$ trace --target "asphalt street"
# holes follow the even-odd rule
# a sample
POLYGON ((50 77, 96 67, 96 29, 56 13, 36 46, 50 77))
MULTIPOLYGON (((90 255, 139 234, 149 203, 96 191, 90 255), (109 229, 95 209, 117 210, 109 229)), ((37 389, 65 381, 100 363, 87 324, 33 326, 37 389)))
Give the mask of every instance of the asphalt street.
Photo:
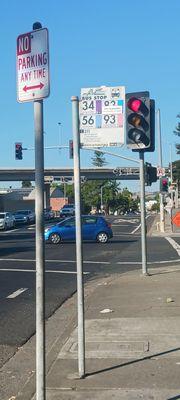
MULTIPOLYGON (((35 332, 35 226, 21 227, 16 229, 0 233, 0 324, 0 367, 16 352, 17 348, 27 341, 35 332)), ((141 269, 141 251, 140 220, 139 216, 115 216, 107 218, 111 221, 114 235, 113 240, 106 244, 100 244, 92 242, 83 243, 84 275, 84 279, 93 279, 100 274, 104 276, 111 273, 122 273, 134 269, 141 269)), ((46 244, 45 249, 46 291, 46 318, 52 315, 57 308, 69 297, 76 291, 76 263, 75 244, 71 242, 58 245, 46 244)), ((180 248, 180 238, 173 237, 170 241, 164 237, 148 237, 147 242, 147 255, 148 265, 152 267, 159 263, 171 265, 179 262, 180 248)), ((151 226, 154 216, 148 216, 147 222, 147 226, 151 226)))

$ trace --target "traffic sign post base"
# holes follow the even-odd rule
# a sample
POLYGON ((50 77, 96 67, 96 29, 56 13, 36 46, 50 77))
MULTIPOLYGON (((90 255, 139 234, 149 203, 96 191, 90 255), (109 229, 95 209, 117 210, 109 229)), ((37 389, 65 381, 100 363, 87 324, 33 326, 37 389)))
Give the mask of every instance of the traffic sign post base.
POLYGON ((165 222, 164 221, 160 221, 159 228, 160 226, 160 232, 164 233, 165 231, 165 222))

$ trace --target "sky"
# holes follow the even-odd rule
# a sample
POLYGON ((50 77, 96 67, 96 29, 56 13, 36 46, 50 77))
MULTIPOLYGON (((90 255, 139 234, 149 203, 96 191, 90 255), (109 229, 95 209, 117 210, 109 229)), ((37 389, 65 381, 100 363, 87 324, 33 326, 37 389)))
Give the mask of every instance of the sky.
MULTIPOLYGON (((80 0, 72 1, 57 0, 45 1, 40 0, 28 2, 18 0, 12 3, 8 0, 1 4, 1 23, 0 27, 1 41, 1 59, 0 68, 1 86, 0 107, 1 111, 0 126, 2 143, 0 161, 1 168, 9 167, 14 168, 34 167, 34 150, 23 151, 23 161, 15 160, 15 142, 22 142, 24 147, 34 147, 34 129, 33 102, 18 103, 16 85, 16 43, 18 35, 31 31, 33 23, 37 21, 41 22, 43 28, 48 28, 49 34, 50 69, 50 96, 44 100, 44 140, 45 146, 67 145, 72 137, 72 111, 71 96, 80 96, 80 88, 106 86, 125 86, 126 92, 149 91, 151 96, 155 100, 156 108, 161 110, 161 128, 163 155, 163 166, 167 166, 171 159, 176 160, 180 157, 176 154, 175 143, 179 140, 173 133, 177 120, 176 116, 180 111, 180 54, 179 49, 180 27, 179 21, 180 9, 180 0, 166 2, 162 0, 152 0, 148 3, 143 0, 129 1, 114 0, 110 1, 104 0, 85 2, 80 0)), ((73 167, 73 161, 69 159, 69 153, 67 149, 61 150, 45 150, 45 167, 73 167)), ((108 167, 127 166, 136 166, 137 164, 123 159, 106 156, 108 167)), ((108 149, 125 157, 138 158, 138 154, 133 152, 124 145, 120 148, 108 149)), ((92 167, 93 152, 81 151, 81 167, 92 167)), ((154 153, 145 153, 145 161, 158 165, 158 142, 156 129, 156 148, 154 153)), ((137 190, 137 182, 127 181, 122 183, 121 187, 126 186, 132 190, 137 190)), ((151 191, 156 188, 158 184, 152 184, 151 191)), ((11 183, 1 183, 1 186, 7 186, 11 183)))

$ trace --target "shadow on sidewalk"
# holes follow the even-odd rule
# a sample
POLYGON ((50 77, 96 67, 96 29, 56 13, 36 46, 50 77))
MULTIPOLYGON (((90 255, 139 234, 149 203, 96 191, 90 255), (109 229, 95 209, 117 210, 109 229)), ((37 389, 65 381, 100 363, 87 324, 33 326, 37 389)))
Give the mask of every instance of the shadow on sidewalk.
POLYGON ((86 377, 91 376, 92 376, 106 372, 115 370, 116 369, 128 366, 134 364, 135 364, 139 362, 149 360, 155 357, 156 357, 172 353, 180 350, 180 347, 177 348, 168 350, 160 353, 156 353, 149 356, 144 357, 121 364, 106 368, 102 369, 98 371, 96 371, 89 373, 86 374, 86 377))
POLYGON ((148 272, 149 277, 150 276, 154 276, 168 274, 176 273, 180 273, 180 269, 178 268, 176 269, 175 269, 167 271, 168 270, 164 271, 155 272, 151 273, 153 272, 148 272))

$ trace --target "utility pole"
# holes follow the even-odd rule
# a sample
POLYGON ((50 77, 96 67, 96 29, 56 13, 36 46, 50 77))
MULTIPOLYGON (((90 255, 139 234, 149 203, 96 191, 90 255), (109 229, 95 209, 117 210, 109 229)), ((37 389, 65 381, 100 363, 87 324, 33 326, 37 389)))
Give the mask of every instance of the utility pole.
MULTIPOLYGON (((157 112, 157 125, 158 141, 159 165, 160 168, 162 168, 162 148, 161 131, 161 124, 160 113, 160 109, 158 109, 157 112)), ((165 218, 164 211, 163 194, 162 195, 161 191, 159 191, 160 209, 160 231, 163 232, 165 231, 165 218)), ((161 190, 160 183, 159 185, 159 189, 161 190)))

